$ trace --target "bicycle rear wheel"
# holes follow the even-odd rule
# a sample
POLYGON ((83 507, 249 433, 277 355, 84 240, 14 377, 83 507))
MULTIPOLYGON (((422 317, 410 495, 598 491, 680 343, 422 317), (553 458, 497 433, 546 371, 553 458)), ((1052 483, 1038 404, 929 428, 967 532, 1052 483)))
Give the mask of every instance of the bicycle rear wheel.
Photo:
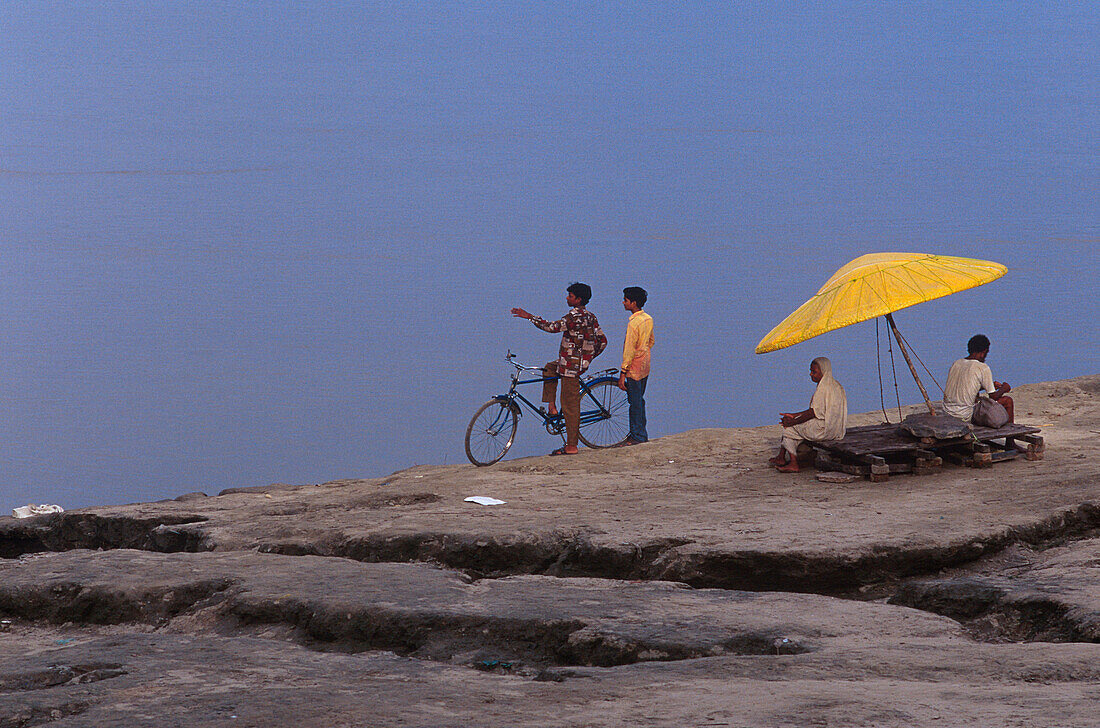
POLYGON ((465 448, 468 459, 477 466, 487 466, 498 462, 505 454, 514 442, 514 437, 518 424, 519 412, 517 407, 507 399, 493 399, 481 406, 470 421, 465 435, 465 448))
POLYGON ((629 435, 629 407, 626 392, 618 388, 616 379, 610 378, 590 383, 589 390, 602 409, 596 409, 592 399, 586 394, 582 395, 579 438, 589 448, 606 448, 614 446, 626 440, 629 435))

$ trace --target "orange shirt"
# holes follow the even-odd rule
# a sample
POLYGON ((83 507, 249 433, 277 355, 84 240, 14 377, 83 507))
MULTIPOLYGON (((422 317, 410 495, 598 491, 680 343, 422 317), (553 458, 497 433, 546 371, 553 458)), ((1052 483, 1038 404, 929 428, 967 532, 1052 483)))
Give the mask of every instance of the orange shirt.
POLYGON ((653 333, 653 318, 643 311, 637 311, 631 315, 628 324, 624 346, 623 363, 621 369, 630 379, 640 380, 648 376, 650 369, 650 351, 654 345, 655 341, 653 333))

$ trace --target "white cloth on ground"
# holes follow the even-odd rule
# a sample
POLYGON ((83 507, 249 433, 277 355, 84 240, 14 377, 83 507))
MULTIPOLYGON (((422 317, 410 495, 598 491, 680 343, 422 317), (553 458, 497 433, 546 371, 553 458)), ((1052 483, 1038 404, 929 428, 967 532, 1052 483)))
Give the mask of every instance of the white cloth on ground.
POLYGON ((11 511, 14 518, 27 518, 32 516, 63 512, 62 506, 51 504, 28 504, 28 505, 15 508, 11 511))
POLYGON ((974 408, 980 392, 984 389, 988 394, 995 391, 991 369, 988 365, 975 359, 964 358, 956 361, 950 367, 944 389, 943 405, 946 414, 967 422, 971 421, 974 408))
POLYGON ((819 441, 833 441, 843 439, 846 431, 847 405, 844 389, 832 374, 831 361, 825 357, 818 357, 812 361, 819 366, 823 377, 818 383, 809 407, 814 411, 814 419, 791 427, 784 427, 781 444, 791 455, 795 455, 799 443, 804 440, 819 441))

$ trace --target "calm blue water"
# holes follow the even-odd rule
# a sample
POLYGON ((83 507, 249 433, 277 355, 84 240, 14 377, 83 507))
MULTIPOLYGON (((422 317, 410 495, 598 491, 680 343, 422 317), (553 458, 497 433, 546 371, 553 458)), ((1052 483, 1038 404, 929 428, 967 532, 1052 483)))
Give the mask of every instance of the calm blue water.
MULTIPOLYGON (((874 323, 864 323, 767 356, 752 354, 756 341, 849 259, 871 251, 914 250, 994 259, 1011 268, 997 283, 896 314, 899 325, 939 379, 976 331, 991 335, 993 372, 1014 384, 1100 372, 1097 335, 1100 217, 1100 6, 1008 3, 818 4, 409 4, 249 4, 89 2, 0 4, 0 467, 0 510, 35 501, 77 506, 154 499, 233 486, 379 475, 418 463, 465 463, 461 436, 476 405, 507 387, 506 349, 535 364, 553 357, 557 339, 507 315, 513 305, 550 317, 563 314, 566 284, 583 279, 596 289, 592 305, 613 342, 596 367, 615 367, 625 325, 621 287, 649 288, 658 341, 648 395, 652 437, 698 427, 766 424, 809 400, 808 360, 828 354, 856 412, 879 407, 874 323)), ((548 452, 556 443, 525 419, 512 455, 548 452)), ((903 402, 920 398, 907 373, 899 371, 903 402)))

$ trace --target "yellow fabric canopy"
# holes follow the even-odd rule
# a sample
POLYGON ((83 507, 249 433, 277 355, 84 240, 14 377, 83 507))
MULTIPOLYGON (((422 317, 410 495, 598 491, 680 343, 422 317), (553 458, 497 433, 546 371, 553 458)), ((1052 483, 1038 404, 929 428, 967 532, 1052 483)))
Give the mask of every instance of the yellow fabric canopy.
POLYGON ((838 270, 821 288, 818 293, 792 313, 763 338, 756 348, 756 353, 764 353, 784 348, 833 330, 990 282, 1007 273, 1006 266, 991 261, 920 253, 875 253, 859 257, 838 270))

